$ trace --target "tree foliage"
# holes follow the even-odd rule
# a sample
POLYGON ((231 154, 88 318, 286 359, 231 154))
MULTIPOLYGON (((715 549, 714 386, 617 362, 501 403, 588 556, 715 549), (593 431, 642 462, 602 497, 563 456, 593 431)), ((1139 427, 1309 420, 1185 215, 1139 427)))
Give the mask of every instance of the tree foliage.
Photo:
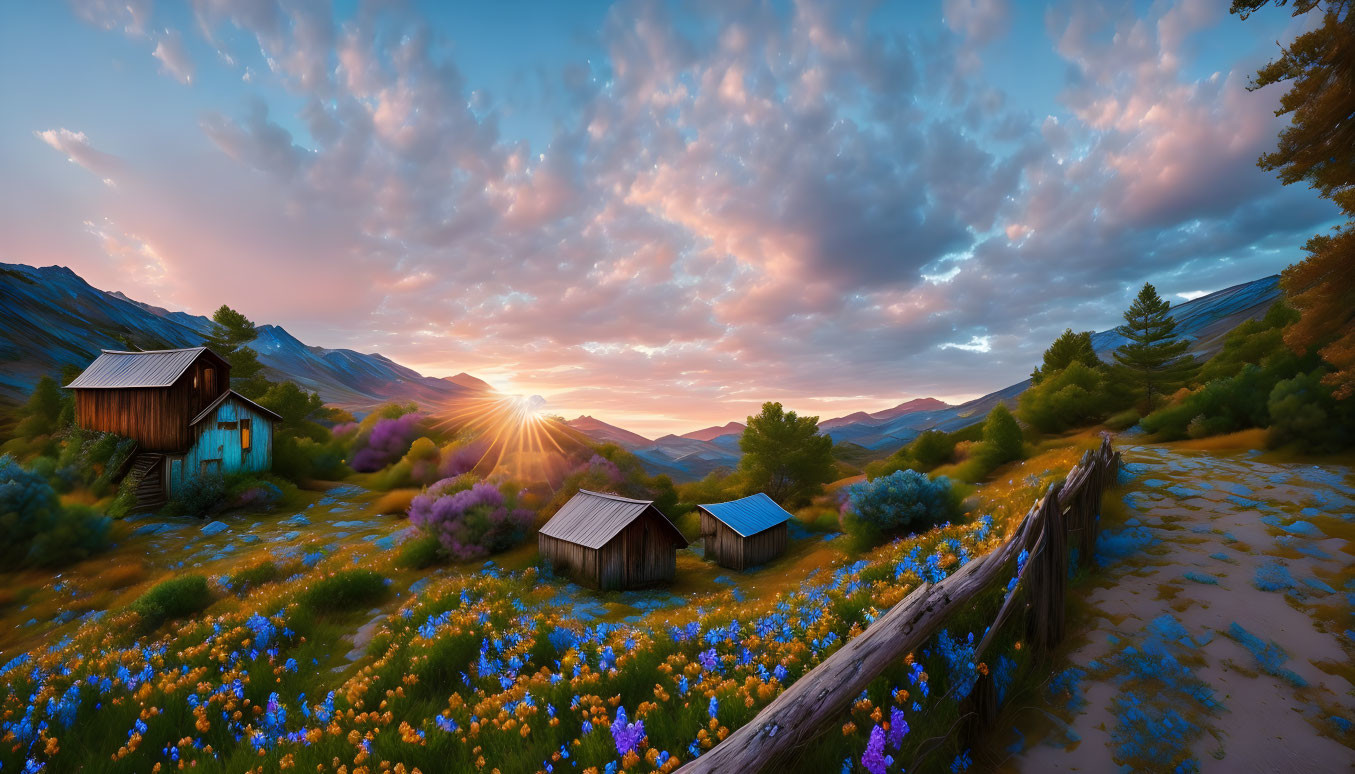
POLYGON ((1235 376, 1248 364, 1264 365, 1277 360, 1296 359, 1296 355, 1284 345, 1285 328, 1298 320, 1298 313, 1283 301, 1276 301, 1262 318, 1242 322, 1226 335, 1221 350, 1200 368, 1196 380, 1201 385, 1216 380, 1235 376))
POLYGON ((1087 366, 1082 361, 1074 361, 1063 369, 1053 372, 1038 384, 1025 391, 1019 398, 1019 412, 1021 419, 1040 432, 1058 433, 1100 421, 1119 407, 1120 402, 1113 389, 1106 368, 1087 366))
POLYGON ((232 388, 252 399, 258 398, 269 387, 262 375, 263 366, 258 361, 256 352, 247 345, 258 337, 257 326, 243 314, 224 304, 213 313, 213 331, 206 341, 207 345, 230 364, 232 388))
POLYGON ((1114 330, 1129 341, 1114 352, 1114 358, 1130 382, 1138 388, 1145 402, 1149 405, 1188 382, 1193 375, 1196 366, 1193 359, 1185 354, 1190 342, 1179 338, 1175 330, 1176 322, 1170 315, 1170 304, 1159 296, 1153 285, 1147 282, 1124 315, 1125 323, 1114 330))
POLYGON ((1355 402, 1336 399, 1325 379, 1325 369, 1317 369, 1277 383, 1268 396, 1267 405, 1270 421, 1267 441, 1270 446, 1293 446, 1304 452, 1325 453, 1339 451, 1355 443, 1355 402))
POLYGON ((1089 368, 1099 368, 1102 364, 1093 347, 1091 339, 1092 331, 1075 332, 1069 327, 1044 352, 1042 365, 1033 370, 1031 377, 1033 384, 1037 385, 1048 376, 1063 370, 1074 363, 1079 363, 1089 368))
POLYGON ((990 469, 1002 464, 1023 458, 1023 433, 1015 418, 1005 404, 999 403, 989 412, 984 424, 983 439, 978 453, 990 469))
POLYGON ((32 439, 53 433, 58 427, 63 405, 63 397, 56 381, 49 376, 43 376, 38 381, 23 408, 23 417, 16 429, 16 436, 26 439, 32 439))
POLYGON ((111 525, 109 519, 81 506, 63 506, 51 484, 41 475, 23 468, 12 455, 0 455, 0 531, 6 538, 0 546, 0 559, 8 568, 37 565, 56 566, 81 560, 107 547, 111 525))
MULTIPOLYGON (((1355 20, 1351 0, 1297 0, 1293 5, 1295 17, 1316 11, 1321 15, 1320 23, 1282 49, 1279 57, 1260 68, 1249 88, 1258 89, 1276 83, 1288 83, 1276 115, 1290 116, 1290 125, 1280 132, 1276 150, 1259 158, 1259 167, 1276 172, 1284 185, 1304 181, 1339 206, 1348 220, 1329 235, 1315 235, 1304 247, 1308 257, 1286 269, 1281 279, 1290 301, 1302 314, 1298 322, 1287 329, 1284 339, 1297 353, 1315 347, 1332 369, 1322 378, 1340 400, 1355 396, 1355 119, 1355 20)), ((1271 2, 1267 0, 1234 0, 1231 11, 1244 19, 1271 2)), ((1274 5, 1285 6, 1287 0, 1275 0, 1274 5)))
POLYGON ((917 532, 957 517, 961 514, 960 494, 945 475, 933 479, 922 473, 911 470, 899 470, 871 481, 854 484, 847 489, 847 507, 850 513, 845 525, 859 547, 864 548, 882 538, 905 532, 917 532))
POLYGON ((740 448, 743 454, 739 467, 750 490, 763 492, 780 504, 806 502, 833 478, 832 438, 818 433, 818 416, 799 417, 794 411, 785 411, 780 403, 763 403, 761 414, 747 417, 747 427, 740 439, 740 448))

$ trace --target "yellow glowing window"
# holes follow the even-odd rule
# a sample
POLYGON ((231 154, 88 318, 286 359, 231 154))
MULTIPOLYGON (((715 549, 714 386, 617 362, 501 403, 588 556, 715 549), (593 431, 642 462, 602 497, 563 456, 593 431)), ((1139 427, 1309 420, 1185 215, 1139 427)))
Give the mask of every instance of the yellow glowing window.
POLYGON ((241 449, 247 451, 251 448, 252 440, 252 425, 250 420, 241 420, 240 425, 241 449))

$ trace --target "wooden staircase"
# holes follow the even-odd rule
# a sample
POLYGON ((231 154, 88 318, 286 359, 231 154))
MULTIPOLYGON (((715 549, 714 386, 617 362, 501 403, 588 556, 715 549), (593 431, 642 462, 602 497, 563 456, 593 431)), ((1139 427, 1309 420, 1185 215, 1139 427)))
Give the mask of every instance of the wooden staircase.
POLYGON ((137 477, 139 482, 136 492, 136 507, 137 511, 148 510, 156 510, 165 504, 167 500, 162 481, 162 469, 164 454, 143 452, 137 454, 130 467, 129 474, 137 477))

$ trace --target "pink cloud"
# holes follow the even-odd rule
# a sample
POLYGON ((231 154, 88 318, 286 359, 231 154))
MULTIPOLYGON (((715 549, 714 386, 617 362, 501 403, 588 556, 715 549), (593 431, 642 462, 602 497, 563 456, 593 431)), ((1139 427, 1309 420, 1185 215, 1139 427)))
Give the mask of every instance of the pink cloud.
MULTIPOLYGON (((599 60, 545 78, 560 106, 553 136, 540 147, 504 134, 500 124, 512 108, 467 79, 438 33, 411 8, 373 4, 339 20, 325 7, 260 0, 195 0, 196 34, 220 51, 223 62, 192 61, 178 32, 155 39, 164 73, 186 83, 216 68, 251 77, 247 96, 194 114, 200 134, 110 155, 66 128, 37 132, 37 138, 116 188, 89 185, 76 206, 52 209, 44 229, 74 228, 59 256, 101 286, 158 292, 157 302, 203 313, 228 302, 260 321, 280 322, 309 343, 376 350, 430 373, 470 371, 524 392, 547 394, 553 410, 634 417, 637 429, 723 423, 775 398, 812 412, 886 405, 921 394, 960 395, 1022 379, 1049 338, 1077 319, 1110 325, 1123 287, 1197 261, 1216 261, 1261 239, 1233 223, 1278 188, 1251 163, 1277 130, 1269 95, 1242 90, 1243 64, 1208 80, 1184 72, 1192 35, 1220 21, 1217 7, 1193 2, 1150 8, 1143 17, 1079 5, 1047 18, 1053 44, 1073 75, 1053 115, 1030 115, 982 78, 967 52, 1000 36, 1011 9, 993 0, 950 0, 938 34, 880 29, 868 4, 717 5, 696 25, 676 23, 664 3, 621 4, 606 15, 599 60), (988 352, 939 347, 987 342, 988 352)), ((100 27, 145 31, 150 7, 79 6, 100 27)), ((1283 205, 1265 210, 1276 230, 1306 228, 1313 217, 1283 205)), ((36 239, 6 236, 21 261, 36 239)))

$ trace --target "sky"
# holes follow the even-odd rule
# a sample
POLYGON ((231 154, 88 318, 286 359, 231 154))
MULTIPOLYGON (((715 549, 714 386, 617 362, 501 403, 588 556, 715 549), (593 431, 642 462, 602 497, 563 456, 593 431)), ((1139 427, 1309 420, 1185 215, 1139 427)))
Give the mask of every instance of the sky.
POLYGON ((1144 281, 1175 302, 1281 271, 1310 235, 1335 222, 1336 209, 1302 186, 1285 186, 1254 164, 1286 123, 1274 115, 1282 86, 1248 92, 1248 77, 1301 29, 1283 10, 1265 10, 1245 22, 1227 14, 1227 0, 1110 3, 949 0, 942 2, 689 2, 312 3, 299 0, 77 0, 0 5, 0 261, 68 266, 97 287, 201 315, 227 303, 257 322, 280 324, 308 344, 378 352, 434 377, 469 371, 507 392, 544 395, 553 414, 594 416, 650 436, 742 419, 768 399, 825 418, 931 396, 956 403, 1020 381, 1059 331, 1109 329, 1144 281))

